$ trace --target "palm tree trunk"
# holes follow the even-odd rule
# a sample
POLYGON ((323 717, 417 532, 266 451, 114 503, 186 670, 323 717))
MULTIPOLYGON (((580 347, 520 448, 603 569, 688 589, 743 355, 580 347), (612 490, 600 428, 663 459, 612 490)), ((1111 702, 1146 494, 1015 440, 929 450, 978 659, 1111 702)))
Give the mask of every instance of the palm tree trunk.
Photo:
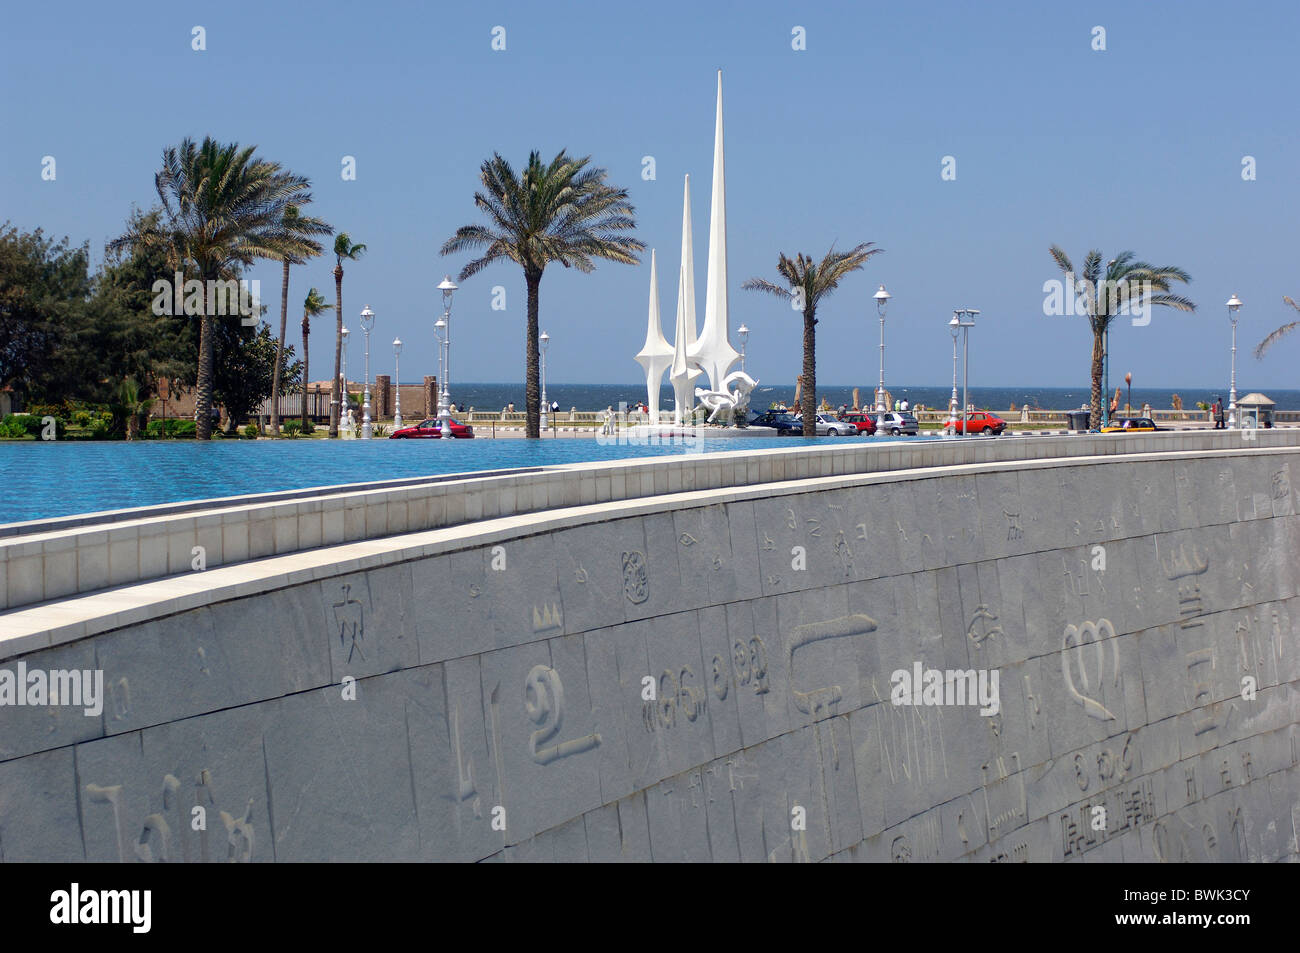
POLYGON ((201 273, 200 278, 203 282, 203 313, 200 318, 200 330, 199 363, 196 384, 196 440, 210 440, 212 431, 211 413, 213 390, 213 381, 214 349, 212 319, 208 312, 207 283, 201 273))
POLYGON ((1101 392, 1103 369, 1104 343, 1104 331, 1094 331, 1094 339, 1091 364, 1091 427, 1099 429, 1101 422, 1101 392))
POLYGON ((301 416, 302 432, 306 431, 308 423, 308 394, 307 389, 310 380, 309 371, 309 360, 308 343, 310 326, 308 317, 305 312, 302 323, 303 371, 303 387, 301 409, 301 416))
POLYGON ((283 263, 281 322, 276 352, 276 360, 273 372, 273 380, 271 404, 271 431, 274 436, 280 436, 280 424, 279 405, 281 366, 283 362, 283 352, 287 326, 287 318, 290 262, 286 259, 283 263))
POLYGON ((525 271, 527 291, 526 392, 526 438, 540 438, 540 377, 538 299, 538 293, 542 271, 525 271))
POLYGON ((329 438, 338 438, 339 426, 342 415, 339 380, 341 369, 342 331, 343 327, 342 306, 342 291, 343 269, 339 264, 334 271, 336 286, 336 340, 334 370, 331 386, 331 398, 330 421, 328 434, 329 438))
POLYGON ((802 391, 801 396, 801 406, 803 421, 803 433, 805 437, 816 436, 816 409, 815 398, 816 394, 815 367, 815 307, 811 304, 804 310, 802 391))

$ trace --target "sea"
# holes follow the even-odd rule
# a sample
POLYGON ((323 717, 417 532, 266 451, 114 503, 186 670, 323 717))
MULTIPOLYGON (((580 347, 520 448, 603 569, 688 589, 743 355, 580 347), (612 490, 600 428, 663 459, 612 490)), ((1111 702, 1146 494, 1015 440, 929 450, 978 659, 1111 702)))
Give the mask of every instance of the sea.
MULTIPOLYGON (((1057 410, 1076 409, 1091 401, 1088 385, 1073 387, 970 387, 970 402, 978 407, 995 411, 1005 411, 1028 404, 1031 409, 1057 410)), ((614 385, 547 383, 547 402, 557 402, 563 410, 596 411, 626 403, 629 407, 647 400, 644 382, 614 385)), ((525 389, 522 383, 453 383, 451 397, 458 408, 497 412, 513 401, 516 411, 524 411, 525 389)), ((1133 388, 1130 403, 1136 409, 1147 403, 1155 410, 1172 409, 1174 394, 1181 396, 1183 408, 1194 408, 1198 402, 1212 403, 1217 396, 1228 402, 1228 390, 1203 387, 1168 388, 1133 388)), ((928 407, 946 408, 951 392, 951 386, 888 386, 892 397, 928 407)), ((760 384, 751 398, 751 408, 764 410, 775 401, 794 402, 793 386, 768 386, 760 384)), ((853 405, 853 386, 822 385, 818 392, 834 409, 844 404, 853 405)), ((1277 410, 1300 410, 1300 390, 1263 389, 1264 395, 1275 401, 1277 410)), ((661 411, 673 409, 672 389, 666 383, 661 391, 661 411)), ((859 385, 860 400, 869 405, 873 399, 874 384, 859 385)), ((1238 389, 1239 398, 1253 391, 1249 385, 1238 389)), ((1129 400, 1121 396, 1121 405, 1129 400)))

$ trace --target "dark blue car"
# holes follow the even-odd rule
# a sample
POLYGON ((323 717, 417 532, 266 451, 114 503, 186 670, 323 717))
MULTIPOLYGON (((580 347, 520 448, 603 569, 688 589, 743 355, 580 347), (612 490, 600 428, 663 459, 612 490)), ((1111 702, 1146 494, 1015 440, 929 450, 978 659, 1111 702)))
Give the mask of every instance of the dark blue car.
POLYGON ((751 412, 750 426, 776 428, 778 436, 801 436, 803 432, 802 420, 794 417, 789 413, 771 411, 762 413, 751 412))

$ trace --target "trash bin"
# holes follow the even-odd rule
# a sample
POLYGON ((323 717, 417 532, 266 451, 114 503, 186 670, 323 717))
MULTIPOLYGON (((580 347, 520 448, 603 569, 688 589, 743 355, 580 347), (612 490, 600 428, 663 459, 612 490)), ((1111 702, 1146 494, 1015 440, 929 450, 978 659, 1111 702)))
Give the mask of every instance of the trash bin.
POLYGON ((1090 411, 1077 410, 1067 412, 1068 426, 1071 431, 1085 431, 1089 430, 1090 418, 1090 411))

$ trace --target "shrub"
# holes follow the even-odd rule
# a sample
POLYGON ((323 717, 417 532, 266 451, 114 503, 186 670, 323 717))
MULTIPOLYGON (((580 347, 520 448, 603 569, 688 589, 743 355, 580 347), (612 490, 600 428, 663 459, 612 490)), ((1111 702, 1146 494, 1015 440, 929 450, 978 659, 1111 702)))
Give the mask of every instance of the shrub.
MULTIPOLYGON (((45 417, 50 415, 39 415, 28 413, 6 415, 4 419, 5 435, 12 439, 30 435, 36 439, 42 439, 42 434, 45 428, 43 421, 45 417)), ((64 439, 66 432, 66 424, 63 419, 55 417, 55 431, 56 439, 64 439)))
POLYGON ((146 427, 146 437, 157 439, 165 435, 170 438, 194 438, 196 434, 196 422, 188 419, 169 418, 164 420, 151 420, 146 427))
POLYGON ((386 425, 376 423, 372 425, 372 436, 375 438, 382 438, 387 436, 388 430, 386 425))
POLYGON ((242 432, 244 437, 250 439, 256 439, 259 435, 259 429, 256 423, 249 423, 244 427, 242 432))
POLYGON ((298 437, 302 429, 301 422, 295 419, 285 421, 282 427, 282 431, 285 436, 292 438, 298 437))
POLYGON ((80 409, 75 411, 72 417, 73 422, 78 426, 83 428, 88 427, 92 419, 92 415, 90 411, 85 409, 80 409))

